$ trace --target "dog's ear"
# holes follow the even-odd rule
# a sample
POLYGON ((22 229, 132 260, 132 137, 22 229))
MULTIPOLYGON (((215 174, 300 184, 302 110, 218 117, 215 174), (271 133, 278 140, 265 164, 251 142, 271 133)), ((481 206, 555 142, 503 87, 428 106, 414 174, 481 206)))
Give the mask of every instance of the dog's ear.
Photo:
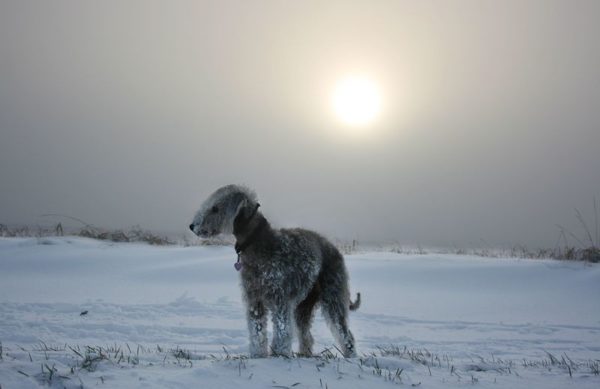
POLYGON ((235 212, 234 220, 233 225, 233 230, 234 234, 240 231, 240 228, 244 226, 249 215, 248 208, 249 210, 249 201, 247 198, 243 198, 239 203, 235 212))
POLYGON ((241 232, 242 229, 246 227, 250 220, 256 213, 260 204, 257 202, 253 202, 245 198, 239 203, 234 220, 233 226, 233 230, 234 234, 237 232, 241 232))

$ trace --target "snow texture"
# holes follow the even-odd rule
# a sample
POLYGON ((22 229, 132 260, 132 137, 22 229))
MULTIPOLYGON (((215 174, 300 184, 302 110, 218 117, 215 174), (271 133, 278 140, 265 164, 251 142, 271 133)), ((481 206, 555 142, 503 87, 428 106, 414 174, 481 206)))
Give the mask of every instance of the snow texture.
POLYGON ((347 359, 342 358, 319 311, 313 324, 314 351, 324 351, 316 358, 290 358, 249 359, 246 315, 239 286, 239 273, 232 268, 236 257, 232 247, 157 247, 139 244, 115 244, 80 238, 0 238, 0 387, 9 388, 102 386, 113 388, 147 387, 250 388, 371 388, 401 386, 431 388, 448 388, 472 386, 483 388, 600 388, 598 369, 600 355, 600 265, 542 260, 497 259, 450 255, 404 255, 389 253, 368 253, 345 256, 353 290, 362 291, 363 303, 360 310, 349 314, 359 357, 347 359))

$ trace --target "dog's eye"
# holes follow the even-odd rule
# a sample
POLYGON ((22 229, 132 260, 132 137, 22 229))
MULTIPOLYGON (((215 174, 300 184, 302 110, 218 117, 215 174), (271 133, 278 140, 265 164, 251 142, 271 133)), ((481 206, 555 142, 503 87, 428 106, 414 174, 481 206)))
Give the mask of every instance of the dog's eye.
POLYGON ((213 206, 211 209, 211 213, 216 213, 218 212, 218 208, 217 206, 213 206))

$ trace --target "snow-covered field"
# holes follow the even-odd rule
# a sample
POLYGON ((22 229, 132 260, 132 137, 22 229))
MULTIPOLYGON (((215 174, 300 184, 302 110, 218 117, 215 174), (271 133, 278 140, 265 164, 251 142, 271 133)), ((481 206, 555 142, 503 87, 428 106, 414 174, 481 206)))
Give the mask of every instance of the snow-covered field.
POLYGON ((313 327, 317 358, 274 358, 254 360, 247 358, 247 338, 233 249, 229 247, 156 247, 140 244, 116 244, 78 238, 0 238, 0 388, 69 387, 299 388, 369 388, 398 386, 432 388, 449 388, 475 385, 482 388, 600 388, 600 265, 552 261, 484 258, 450 255, 403 255, 388 253, 366 253, 346 256, 353 293, 360 291, 364 300, 359 311, 351 314, 351 324, 361 358, 341 359, 319 312, 313 327))

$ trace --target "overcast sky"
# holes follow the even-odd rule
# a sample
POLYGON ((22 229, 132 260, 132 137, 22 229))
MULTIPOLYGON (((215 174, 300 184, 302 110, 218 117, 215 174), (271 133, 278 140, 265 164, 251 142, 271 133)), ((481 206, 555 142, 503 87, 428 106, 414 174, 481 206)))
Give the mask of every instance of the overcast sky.
POLYGON ((277 226, 304 226, 338 238, 429 245, 505 245, 554 246, 560 223, 580 234, 574 210, 577 206, 593 226, 593 196, 600 197, 600 1, 316 1, 46 1, 0 0, 0 223, 47 223, 46 213, 67 214, 101 227, 141 226, 162 232, 183 233, 204 198, 222 184, 241 183, 256 189, 265 215, 277 226), (344 75, 357 72, 368 75, 380 86, 383 106, 380 117, 357 137, 333 114, 329 97, 335 84, 344 75))

